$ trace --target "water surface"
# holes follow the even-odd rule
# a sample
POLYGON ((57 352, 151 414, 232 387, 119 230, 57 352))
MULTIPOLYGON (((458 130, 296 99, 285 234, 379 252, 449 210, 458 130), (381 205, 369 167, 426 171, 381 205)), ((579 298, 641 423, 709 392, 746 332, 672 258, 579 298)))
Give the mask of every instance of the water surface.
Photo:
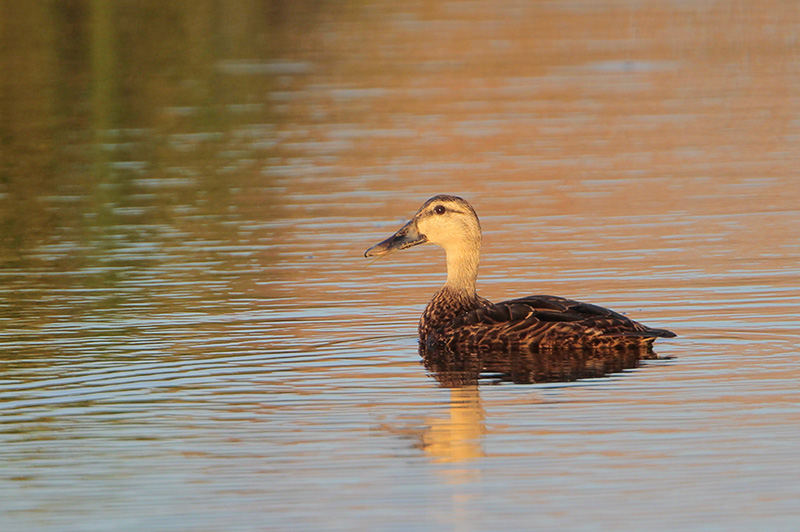
POLYGON ((797 529, 800 525, 800 427, 799 355, 800 135, 800 11, 789 2, 554 2, 313 3, 247 2, 224 11, 210 1, 153 10, 134 4, 83 3, 26 5, 0 1, 2 52, 0 95, 0 523, 1 530, 664 530, 797 529), (394 232, 429 196, 444 192, 465 196, 477 209, 485 232, 479 291, 493 300, 544 292, 594 302, 680 335, 656 345, 662 359, 609 377, 562 383, 445 386, 426 371, 417 355, 415 321, 444 278, 443 253, 425 245, 367 266, 363 250, 394 232))

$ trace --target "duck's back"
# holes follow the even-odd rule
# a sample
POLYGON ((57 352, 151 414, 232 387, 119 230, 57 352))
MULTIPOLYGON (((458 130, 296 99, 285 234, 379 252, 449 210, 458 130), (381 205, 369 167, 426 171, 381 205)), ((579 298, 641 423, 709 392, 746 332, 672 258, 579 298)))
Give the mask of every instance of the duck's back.
POLYGON ((426 310, 428 316, 439 318, 435 326, 429 321, 426 332, 420 327, 421 340, 428 346, 441 345, 452 349, 525 351, 534 352, 543 349, 606 348, 632 346, 650 347, 657 337, 675 337, 674 333, 663 329, 650 328, 609 309, 556 296, 535 295, 492 304, 485 300, 459 313, 455 305, 449 312, 438 311, 435 299, 426 310))

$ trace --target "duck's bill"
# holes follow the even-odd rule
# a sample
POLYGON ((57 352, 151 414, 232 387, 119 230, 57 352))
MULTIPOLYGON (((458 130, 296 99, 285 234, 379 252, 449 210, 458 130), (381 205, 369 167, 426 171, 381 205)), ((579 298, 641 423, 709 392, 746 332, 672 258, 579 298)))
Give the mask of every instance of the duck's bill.
POLYGON ((365 257, 378 257, 386 255, 394 251, 405 249, 427 242, 427 236, 419 234, 413 223, 410 222, 405 225, 393 235, 365 251, 365 257))

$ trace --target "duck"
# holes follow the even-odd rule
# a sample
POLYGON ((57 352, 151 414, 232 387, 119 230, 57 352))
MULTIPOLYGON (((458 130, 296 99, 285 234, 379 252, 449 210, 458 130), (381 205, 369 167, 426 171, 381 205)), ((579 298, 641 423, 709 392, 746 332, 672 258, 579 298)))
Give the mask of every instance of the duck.
POLYGON ((420 352, 429 352, 445 349, 451 352, 508 352, 533 354, 556 350, 631 348, 644 353, 651 353, 656 338, 673 338, 677 334, 665 329, 648 327, 617 312, 597 305, 552 295, 532 295, 494 303, 479 295, 476 289, 482 237, 481 224, 474 208, 464 198, 441 193, 427 200, 410 220, 391 236, 366 250, 365 257, 381 258, 393 252, 425 244, 432 244, 445 249, 447 276, 444 285, 435 293, 423 312, 418 325, 420 352))

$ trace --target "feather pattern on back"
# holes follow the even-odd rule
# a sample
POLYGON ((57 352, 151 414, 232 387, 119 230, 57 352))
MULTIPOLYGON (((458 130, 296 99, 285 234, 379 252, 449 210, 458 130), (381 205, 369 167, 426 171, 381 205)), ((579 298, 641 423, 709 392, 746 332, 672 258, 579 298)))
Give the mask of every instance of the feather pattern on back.
POLYGON ((440 291, 428 305, 420 322, 420 340, 427 348, 444 347, 457 350, 508 351, 536 352, 540 349, 567 348, 608 348, 618 346, 634 346, 651 347, 656 337, 674 337, 672 332, 647 327, 611 310, 595 305, 555 296, 541 295, 529 296, 493 304, 481 297, 470 309, 465 309, 465 302, 449 298, 447 292, 440 291))

